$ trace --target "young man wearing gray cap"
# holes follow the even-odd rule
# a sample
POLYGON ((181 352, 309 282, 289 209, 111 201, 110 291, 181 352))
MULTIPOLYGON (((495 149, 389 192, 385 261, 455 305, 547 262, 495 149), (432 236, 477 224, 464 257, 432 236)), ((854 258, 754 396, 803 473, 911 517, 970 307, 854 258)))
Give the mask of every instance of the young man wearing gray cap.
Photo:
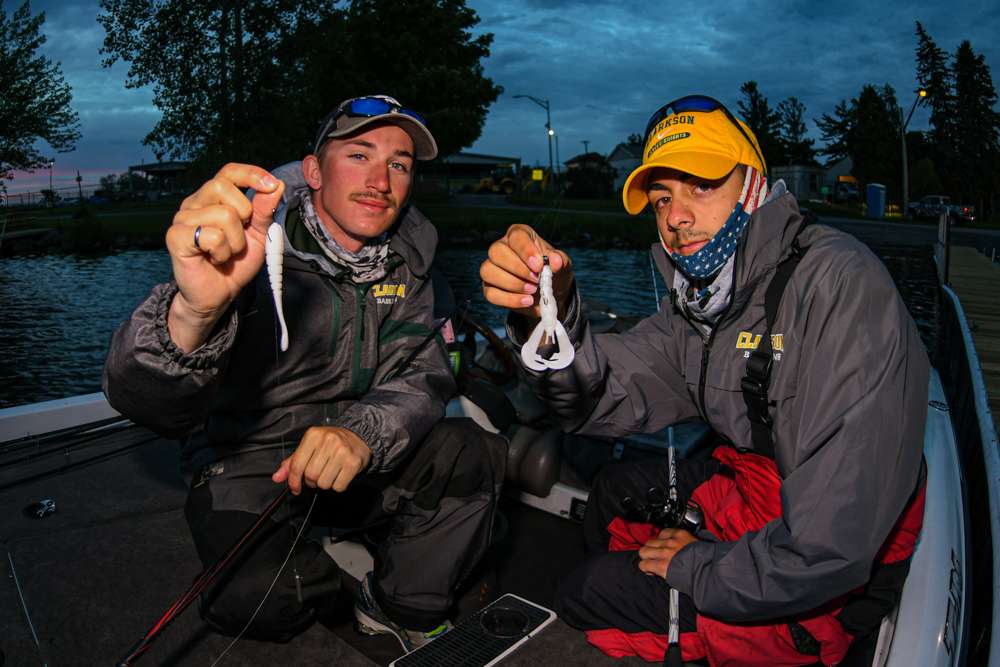
POLYGON ((337 528, 388 526, 388 535, 377 548, 374 571, 365 576, 354 612, 363 632, 394 634, 408 651, 445 632, 454 592, 487 547, 506 454, 504 441, 465 420, 443 420, 445 405, 456 387, 438 324, 429 272, 438 240, 434 228, 409 202, 416 160, 433 160, 438 147, 422 119, 392 98, 379 95, 345 100, 322 122, 312 154, 270 173, 253 165, 230 164, 183 202, 166 236, 174 280, 158 286, 114 335, 105 370, 104 389, 114 408, 163 435, 181 437, 184 462, 193 476, 185 513, 200 557, 206 567, 216 562, 251 525, 286 483, 294 496, 257 535, 225 579, 200 600, 203 617, 221 631, 263 639, 283 642, 337 610, 340 579, 337 565, 316 541, 291 542, 306 516, 337 528), (289 552, 292 558, 268 596, 268 585, 289 552), (287 351, 283 350, 281 331, 287 330, 287 351))
POLYGON ((669 633, 678 629, 682 659, 726 666, 869 664, 881 619, 897 602, 922 523, 924 483, 922 452, 930 364, 913 322, 883 264, 855 238, 819 224, 807 224, 782 182, 768 189, 765 162, 751 130, 716 100, 698 95, 676 99, 653 114, 646 128, 643 162, 627 179, 622 197, 630 215, 651 206, 659 238, 652 251, 670 293, 661 310, 625 333, 594 335, 583 316, 569 258, 525 226, 515 226, 491 247, 480 271, 488 301, 512 310, 507 331, 522 342, 539 316, 537 293, 543 254, 549 256, 560 317, 575 348, 574 364, 563 370, 528 374, 535 389, 571 432, 612 438, 656 431, 683 420, 702 419, 717 433, 719 444, 708 461, 678 463, 678 491, 701 506, 705 528, 696 536, 681 528, 637 523, 624 498, 646 499, 648 489, 668 484, 667 462, 609 465, 593 483, 583 523, 589 559, 562 584, 557 609, 565 621, 588 632, 588 640, 614 656, 638 654, 649 660, 663 660, 669 633), (679 615, 668 609, 670 587, 681 593, 679 615))

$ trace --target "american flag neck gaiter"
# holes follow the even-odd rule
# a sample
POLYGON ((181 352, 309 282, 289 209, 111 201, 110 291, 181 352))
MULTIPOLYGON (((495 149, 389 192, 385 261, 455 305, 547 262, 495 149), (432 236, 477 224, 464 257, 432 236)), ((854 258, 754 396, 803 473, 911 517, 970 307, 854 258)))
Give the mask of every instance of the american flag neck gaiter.
POLYGON ((735 251, 738 241, 752 214, 764 201, 768 192, 766 177, 754 168, 746 165, 746 173, 741 194, 732 212, 724 225, 706 245, 691 255, 683 255, 671 251, 660 236, 661 244, 671 260, 683 274, 691 280, 704 280, 718 272, 735 251))

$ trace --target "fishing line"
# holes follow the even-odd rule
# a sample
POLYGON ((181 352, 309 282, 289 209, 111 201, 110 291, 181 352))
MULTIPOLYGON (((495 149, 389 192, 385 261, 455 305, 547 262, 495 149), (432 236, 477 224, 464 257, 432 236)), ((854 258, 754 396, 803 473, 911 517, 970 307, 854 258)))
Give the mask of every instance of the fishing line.
POLYGON ((277 583, 284 569, 293 555, 295 548, 309 521, 318 496, 318 492, 313 495, 309 509, 296 536, 289 553, 275 575, 263 598, 253 613, 245 626, 226 648, 210 666, 213 667, 218 664, 229 651, 244 635, 250 627, 277 583))
POLYGON ((652 253, 651 251, 648 255, 651 273, 652 284, 654 292, 656 306, 658 313, 661 309, 661 301, 659 296, 656 276, 656 272, 652 253))
POLYGON ((33 625, 27 605, 16 572, 10 551, 7 551, 8 560, 12 577, 14 581, 16 588, 29 628, 40 658, 42 659, 43 667, 47 667, 48 663, 44 656, 40 643, 33 625))

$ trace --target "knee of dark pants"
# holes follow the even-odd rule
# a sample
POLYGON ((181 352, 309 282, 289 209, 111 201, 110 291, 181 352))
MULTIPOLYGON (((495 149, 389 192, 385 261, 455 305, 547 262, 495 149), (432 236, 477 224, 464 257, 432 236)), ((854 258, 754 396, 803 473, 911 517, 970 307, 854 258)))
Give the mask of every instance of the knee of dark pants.
POLYGON ((600 585, 607 582, 608 573, 605 564, 605 559, 600 556, 594 556, 587 559, 560 582, 557 590, 554 609, 559 617, 564 619, 571 626, 584 629, 594 628, 592 598, 600 585))
POLYGON ((620 501, 621 492, 616 488, 618 484, 614 472, 614 466, 606 466, 597 474, 592 483, 585 511, 587 516, 596 514, 598 516, 608 512, 608 506, 617 507, 620 501))
POLYGON ((467 418, 441 420, 437 428, 444 429, 445 437, 458 439, 463 444, 455 461, 452 476, 446 488, 445 495, 453 497, 467 497, 477 493, 497 491, 502 484, 507 454, 507 442, 503 437, 485 430, 472 420, 467 418))
POLYGON ((225 586, 222 590, 201 596, 201 617, 216 631, 229 636, 236 636, 246 628, 243 637, 260 641, 287 642, 309 627, 315 618, 313 612, 302 605, 294 595, 283 595, 274 590, 268 597, 258 613, 254 614, 268 590, 236 589, 225 586))

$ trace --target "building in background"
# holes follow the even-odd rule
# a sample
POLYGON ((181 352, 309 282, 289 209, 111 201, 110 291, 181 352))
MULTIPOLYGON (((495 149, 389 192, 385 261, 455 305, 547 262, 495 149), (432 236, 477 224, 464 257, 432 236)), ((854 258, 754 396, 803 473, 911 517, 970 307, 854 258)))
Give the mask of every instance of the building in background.
POLYGON ((635 143, 619 143, 607 157, 607 161, 614 173, 613 187, 615 192, 621 192, 628 175, 641 164, 643 145, 635 143))

